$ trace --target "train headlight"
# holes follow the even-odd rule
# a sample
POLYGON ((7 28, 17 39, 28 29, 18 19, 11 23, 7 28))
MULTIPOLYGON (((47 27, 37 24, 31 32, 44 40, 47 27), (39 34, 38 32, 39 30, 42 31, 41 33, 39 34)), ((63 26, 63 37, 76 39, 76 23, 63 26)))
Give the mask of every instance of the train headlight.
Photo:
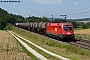
POLYGON ((69 32, 66 34, 71 34, 69 32))

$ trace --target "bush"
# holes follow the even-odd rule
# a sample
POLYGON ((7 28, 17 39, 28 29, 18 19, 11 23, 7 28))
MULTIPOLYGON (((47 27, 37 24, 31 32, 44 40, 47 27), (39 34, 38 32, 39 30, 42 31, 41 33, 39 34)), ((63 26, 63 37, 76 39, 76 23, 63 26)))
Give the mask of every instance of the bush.
POLYGON ((13 28, 11 23, 7 23, 5 28, 3 29, 6 30, 12 30, 13 28))

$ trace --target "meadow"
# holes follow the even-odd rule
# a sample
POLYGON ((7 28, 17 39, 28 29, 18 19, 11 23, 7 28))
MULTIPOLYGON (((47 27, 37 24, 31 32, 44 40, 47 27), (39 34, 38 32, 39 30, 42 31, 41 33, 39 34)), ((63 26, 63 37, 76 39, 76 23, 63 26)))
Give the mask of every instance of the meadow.
POLYGON ((11 34, 6 31, 0 31, 0 60, 31 60, 31 57, 26 54, 23 50, 22 48, 16 40, 11 34))
POLYGON ((76 38, 78 38, 90 40, 90 29, 82 29, 80 30, 75 30, 75 34, 76 38))

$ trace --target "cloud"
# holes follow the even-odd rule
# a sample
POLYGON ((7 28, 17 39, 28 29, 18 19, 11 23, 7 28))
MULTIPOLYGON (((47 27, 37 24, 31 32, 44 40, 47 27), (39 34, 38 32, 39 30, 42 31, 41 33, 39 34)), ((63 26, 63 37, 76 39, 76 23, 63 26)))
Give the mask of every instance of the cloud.
POLYGON ((90 2, 89 2, 87 3, 85 4, 89 6, 90 6, 90 2))
POLYGON ((78 2, 74 2, 74 5, 78 5, 79 3, 78 2))
POLYGON ((27 1, 36 2, 42 4, 52 4, 56 3, 60 3, 64 0, 25 0, 27 1))

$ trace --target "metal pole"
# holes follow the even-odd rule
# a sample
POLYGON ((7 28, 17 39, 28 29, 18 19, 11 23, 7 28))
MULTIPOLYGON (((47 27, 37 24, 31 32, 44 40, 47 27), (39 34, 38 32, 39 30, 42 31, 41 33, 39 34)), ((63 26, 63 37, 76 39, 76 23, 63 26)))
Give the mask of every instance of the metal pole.
POLYGON ((53 20, 53 15, 51 15, 52 17, 52 22, 53 20))

